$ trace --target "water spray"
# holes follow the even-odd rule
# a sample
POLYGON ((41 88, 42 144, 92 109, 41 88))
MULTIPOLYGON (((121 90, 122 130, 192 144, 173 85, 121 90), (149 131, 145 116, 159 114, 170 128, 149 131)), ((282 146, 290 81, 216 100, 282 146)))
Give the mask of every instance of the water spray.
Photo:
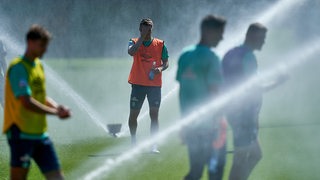
POLYGON ((98 126, 102 128, 105 132, 109 132, 106 126, 103 122, 101 117, 99 115, 84 99, 59 76, 56 72, 45 63, 42 63, 46 66, 45 67, 47 74, 48 82, 52 83, 56 85, 59 85, 60 89, 61 90, 69 97, 70 97, 81 110, 87 113, 91 120, 98 126))
POLYGON ((165 129, 152 138, 144 141, 139 144, 135 147, 126 153, 119 156, 114 159, 107 159, 102 166, 90 172, 84 176, 84 180, 90 180, 96 178, 113 170, 119 166, 123 163, 132 159, 142 151, 150 146, 155 143, 162 143, 172 134, 179 131, 182 128, 198 120, 200 116, 203 116, 209 113, 211 114, 215 114, 222 109, 233 99, 237 97, 241 96, 246 93, 248 89, 266 80, 271 80, 275 77, 283 73, 283 68, 285 67, 287 71, 291 70, 303 63, 309 60, 315 55, 320 52, 320 39, 316 39, 313 43, 307 43, 305 46, 292 52, 304 52, 302 53, 295 53, 284 56, 286 58, 279 58, 279 63, 283 59, 287 60, 274 66, 274 67, 260 73, 258 76, 248 80, 241 85, 226 93, 205 104, 199 108, 195 110, 188 116, 180 120, 175 124, 165 129))
POLYGON ((252 17, 256 17, 258 18, 253 18, 244 23, 240 23, 243 25, 238 28, 232 33, 230 33, 234 35, 224 35, 231 38, 227 39, 227 37, 225 40, 220 43, 218 48, 217 49, 217 53, 221 55, 229 50, 230 46, 230 44, 234 45, 240 43, 241 43, 241 41, 244 37, 246 31, 249 25, 250 24, 254 22, 258 22, 263 24, 267 26, 267 27, 273 22, 276 17, 281 17, 285 14, 286 14, 295 7, 297 7, 303 4, 303 3, 308 0, 282 0, 280 1, 279 1, 262 13, 256 16, 252 16, 252 17))
MULTIPOLYGON (((44 62, 42 61, 45 67, 47 77, 49 80, 48 82, 53 84, 55 85, 59 85, 59 89, 64 92, 64 94, 68 96, 75 102, 76 106, 88 114, 88 115, 97 126, 102 128, 105 132, 109 132, 106 126, 103 122, 101 117, 99 115, 86 100, 79 95, 65 80, 61 77, 48 65, 44 62)), ((3 41, 6 47, 10 52, 14 52, 16 54, 22 53, 24 52, 20 52, 25 48, 22 44, 18 42, 10 36, 2 36, 1 38, 3 41)))
MULTIPOLYGON (((278 16, 285 13, 294 7, 302 4, 307 0, 282 0, 277 3, 258 16, 258 18, 250 20, 249 22, 251 23, 257 21, 267 25, 268 24, 273 20, 275 16, 278 16)), ((221 44, 217 49, 217 53, 221 55, 223 53, 227 51, 230 45, 231 44, 235 44, 240 43, 242 36, 246 33, 241 32, 245 32, 248 27, 249 23, 243 23, 244 25, 237 30, 231 37, 233 38, 229 39, 224 40, 226 41, 221 42, 221 44)), ((162 105, 176 93, 178 89, 178 85, 175 85, 170 91, 166 93, 162 100, 162 105)), ((141 114, 138 118, 138 123, 144 119, 149 115, 148 110, 147 110, 141 114)), ((119 136, 125 136, 129 135, 129 128, 127 125, 124 131, 119 133, 119 136)))

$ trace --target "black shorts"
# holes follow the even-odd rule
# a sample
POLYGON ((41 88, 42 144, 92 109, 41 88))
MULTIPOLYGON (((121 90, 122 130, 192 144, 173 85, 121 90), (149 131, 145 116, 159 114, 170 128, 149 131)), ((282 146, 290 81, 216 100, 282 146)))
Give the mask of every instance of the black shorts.
POLYGON ((10 162, 11 167, 30 168, 32 158, 35 161, 39 167, 42 173, 46 173, 51 171, 60 170, 60 165, 51 140, 47 137, 42 139, 28 140, 30 139, 21 139, 20 135, 20 131, 17 126, 12 126, 10 130, 10 135, 8 135, 8 141, 10 148, 11 157, 10 162))
POLYGON ((146 95, 149 103, 149 107, 155 108, 159 108, 160 107, 161 99, 161 87, 145 86, 138 85, 132 84, 132 88, 130 102, 130 107, 131 109, 140 110, 146 97, 146 95))
POLYGON ((227 118, 233 132, 233 140, 234 146, 239 147, 247 146, 250 145, 257 140, 258 135, 259 125, 258 121, 260 108, 248 108, 250 109, 245 109, 239 110, 235 112, 230 113, 232 112, 227 113, 227 118))

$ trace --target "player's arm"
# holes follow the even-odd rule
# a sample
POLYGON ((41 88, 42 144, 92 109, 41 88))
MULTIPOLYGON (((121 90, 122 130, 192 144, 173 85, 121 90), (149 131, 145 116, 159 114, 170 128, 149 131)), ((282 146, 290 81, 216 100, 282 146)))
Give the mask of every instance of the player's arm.
POLYGON ((19 96, 19 99, 24 107, 29 110, 35 112, 42 114, 45 114, 58 115, 58 108, 51 107, 47 105, 45 105, 36 100, 30 96, 28 95, 22 95, 24 96, 19 96))
POLYGON ((264 92, 267 92, 281 85, 288 80, 288 77, 286 76, 282 76, 280 77, 276 80, 268 83, 263 84, 262 87, 264 92))
POLYGON ((181 55, 180 56, 178 60, 177 66, 176 81, 180 82, 182 78, 182 75, 184 72, 185 67, 184 66, 185 53, 184 53, 181 55))
POLYGON ((278 76, 276 80, 263 84, 262 87, 264 92, 267 92, 281 85, 289 79, 287 78, 289 78, 287 74, 282 74, 278 76))
POLYGON ((56 101, 55 102, 52 98, 48 97, 46 99, 46 106, 57 109, 58 111, 62 111, 65 115, 61 115, 64 116, 61 118, 66 118, 71 116, 71 114, 70 109, 62 105, 59 105, 56 101))
POLYGON ((162 64, 161 66, 156 68, 155 71, 156 74, 160 73, 166 70, 169 66, 169 62, 168 57, 169 59, 168 51, 165 45, 163 45, 162 54, 162 64))
POLYGON ((135 43, 131 43, 134 41, 130 40, 128 50, 128 54, 132 56, 134 56, 136 52, 137 52, 139 48, 142 44, 148 32, 150 31, 151 27, 147 26, 142 26, 141 29, 141 34, 137 42, 135 43))
POLYGON ((41 103, 35 99, 31 97, 31 89, 27 81, 28 77, 27 73, 25 69, 22 64, 18 64, 16 65, 10 69, 9 75, 9 79, 11 86, 13 92, 16 98, 20 101, 23 106, 24 107, 29 110, 37 113, 46 114, 56 115, 62 118, 68 117, 71 114, 65 109, 64 109, 57 107, 51 107, 41 103))
POLYGON ((34 112, 42 114, 56 115, 60 118, 62 119, 67 118, 71 115, 70 114, 69 110, 63 108, 58 106, 56 107, 51 107, 47 105, 41 103, 30 96, 29 95, 25 95, 23 96, 19 96, 19 98, 23 106, 27 109, 34 112))
POLYGON ((212 95, 212 96, 216 97, 219 96, 220 93, 223 80, 222 73, 222 68, 219 60, 218 57, 214 56, 213 55, 212 60, 210 60, 207 69, 208 67, 207 74, 207 81, 210 92, 212 95))
POLYGON ((215 141, 214 139, 213 146, 215 149, 219 149, 223 147, 225 144, 226 143, 227 131, 228 124, 226 119, 223 116, 219 121, 219 131, 218 136, 215 141))
POLYGON ((166 60, 163 60, 163 63, 161 67, 159 68, 161 68, 161 72, 166 70, 166 68, 167 70, 169 66, 169 62, 167 58, 166 60))
POLYGON ((155 68, 154 71, 157 75, 158 74, 164 71, 169 67, 169 62, 167 58, 166 60, 162 60, 163 62, 163 64, 159 67, 155 68))
POLYGON ((53 98, 47 97, 46 100, 46 105, 52 108, 56 108, 56 110, 59 106, 59 104, 52 99, 53 98))
POLYGON ((64 119, 70 117, 70 111, 66 108, 62 106, 50 107, 52 106, 56 106, 51 104, 50 105, 46 105, 41 103, 30 96, 29 95, 25 95, 23 96, 19 96, 19 99, 24 107, 29 110, 37 113, 44 114, 55 115, 62 119, 64 119))
POLYGON ((134 56, 136 52, 137 52, 139 48, 142 44, 143 40, 144 39, 140 37, 136 43, 134 43, 131 39, 129 42, 128 53, 130 56, 134 56))

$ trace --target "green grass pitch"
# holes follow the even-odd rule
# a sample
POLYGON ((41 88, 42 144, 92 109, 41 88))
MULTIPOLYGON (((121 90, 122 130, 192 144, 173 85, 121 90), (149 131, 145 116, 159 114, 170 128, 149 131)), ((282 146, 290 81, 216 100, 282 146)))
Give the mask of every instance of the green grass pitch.
MULTIPOLYGON (((320 63, 311 62, 292 72, 290 80, 283 86, 265 95, 260 120, 261 124, 260 139, 263 152, 263 158, 251 175, 250 180, 299 180, 303 179, 312 180, 320 179, 319 165, 320 161, 319 154, 320 146, 319 139, 320 135, 319 114, 319 106, 320 100, 319 93, 320 86, 318 82, 319 72, 317 68, 320 63), (308 123, 314 125, 303 125, 308 123)), ((130 147, 129 138, 122 138, 114 139, 107 135, 89 119, 85 112, 81 111, 70 98, 62 95, 56 85, 48 83, 49 95, 71 107, 74 115, 70 121, 62 122, 53 117, 49 117, 49 132, 54 142, 65 174, 67 179, 80 179, 86 173, 98 167, 108 158, 114 158, 119 153, 126 152, 130 147)), ((128 103, 130 91, 130 87, 127 83, 127 76, 130 68, 131 60, 128 58, 107 60, 99 59, 63 60, 48 60, 47 63, 61 75, 70 85, 74 89, 88 101, 102 117, 104 123, 122 123, 125 127, 129 110, 128 103)), ((116 168, 110 173, 105 175, 102 179, 127 180, 168 180, 182 179, 188 169, 188 163, 186 147, 181 144, 177 134, 173 134, 164 144, 160 146, 161 155, 153 155, 144 153, 116 168)), ((176 120, 179 116, 178 110, 177 97, 175 96, 162 104, 160 115, 161 130, 165 128, 176 120)), ((5 136, 0 135, 0 179, 8 179, 8 168, 9 154, 5 136)), ((138 131, 140 139, 148 135, 150 122, 147 117, 139 124, 138 131)), ((29 176, 31 180, 43 179, 35 163, 33 163, 29 176)), ((225 173, 226 180, 231 164, 232 154, 229 154, 225 173)), ((228 150, 232 150, 231 134, 229 130, 228 150)), ((207 178, 205 172, 202 180, 207 178)), ((171 87, 163 87, 168 89, 171 87)))

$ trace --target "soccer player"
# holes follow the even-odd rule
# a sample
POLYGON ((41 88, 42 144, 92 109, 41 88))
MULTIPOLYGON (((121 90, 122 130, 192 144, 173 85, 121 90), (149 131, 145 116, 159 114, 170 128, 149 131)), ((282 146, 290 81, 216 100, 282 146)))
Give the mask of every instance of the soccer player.
POLYGON ((55 115, 62 119, 70 117, 70 109, 58 104, 46 95, 45 76, 42 64, 40 59, 46 51, 51 35, 46 29, 38 25, 32 25, 26 35, 26 41, 27 47, 24 55, 13 60, 10 64, 6 76, 4 118, 3 133, 6 133, 10 149, 10 162, 11 168, 10 173, 11 179, 18 180, 27 179, 27 175, 31 164, 31 158, 35 161, 46 179, 63 179, 63 177, 55 150, 47 132, 47 127, 46 114, 55 115))
MULTIPOLYGON (((178 68, 176 78, 180 85, 179 95, 180 105, 182 116, 186 116, 200 105, 209 99, 218 96, 220 90, 223 83, 220 61, 218 57, 210 48, 212 47, 216 47, 223 37, 224 28, 227 21, 222 18, 212 15, 208 15, 201 21, 201 38, 198 44, 188 47, 184 50, 178 61, 178 68)), ((212 156, 216 155, 218 151, 215 147, 221 147, 225 145, 217 140, 219 132, 219 124, 220 117, 212 115, 198 117, 198 121, 197 121, 183 129, 181 133, 183 142, 187 145, 189 156, 190 168, 189 173, 185 176, 185 180, 196 180, 201 179, 204 167, 208 164, 209 172, 209 179, 222 179, 223 169, 224 164, 222 165, 224 158, 214 159, 212 161, 212 156)))
MULTIPOLYGON (((159 127, 158 116, 161 99, 162 72, 167 69, 169 65, 168 58, 168 52, 163 40, 152 37, 152 33, 153 23, 151 19, 147 18, 148 19, 142 19, 139 26, 140 36, 139 38, 133 38, 129 40, 128 54, 133 56, 133 62, 130 74, 128 80, 132 87, 130 102, 130 107, 129 126, 131 135, 131 139, 133 146, 136 142, 137 118, 139 114, 144 101, 146 96, 148 100, 149 104, 149 112, 151 120, 151 135, 157 134, 159 127)), ((159 153, 159 151, 156 144, 152 146, 151 151, 155 153, 159 153)))
MULTIPOLYGON (((258 118, 262 102, 262 96, 264 91, 269 90, 279 85, 285 80, 283 76, 273 82, 271 82, 267 85, 262 84, 254 87, 243 96, 235 99, 228 105, 227 115, 227 119, 232 128, 233 134, 234 150, 233 163, 229 179, 232 180, 246 180, 256 165, 262 157, 262 154, 258 139, 258 118)), ((245 42, 241 45, 232 49, 226 53, 222 61, 223 71, 226 87, 229 90, 257 75, 258 71, 258 66, 256 58, 253 52, 256 50, 261 50, 266 38, 267 28, 259 23, 254 23, 249 26, 246 35, 245 42)))
POLYGON ((0 39, 0 94, 1 92, 0 97, 0 103, 3 108, 4 106, 4 93, 5 75, 7 67, 6 58, 7 53, 4 45, 2 41, 0 39))

